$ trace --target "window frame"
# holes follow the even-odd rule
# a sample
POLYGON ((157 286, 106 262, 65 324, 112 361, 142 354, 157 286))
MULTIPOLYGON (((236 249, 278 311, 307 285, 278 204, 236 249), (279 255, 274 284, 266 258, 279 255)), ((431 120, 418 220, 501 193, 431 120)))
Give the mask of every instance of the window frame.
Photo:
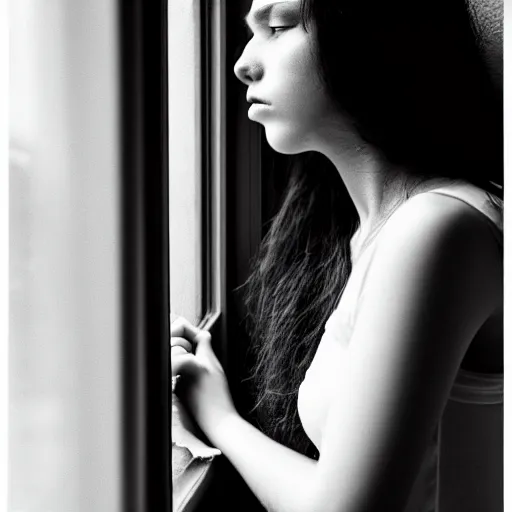
MULTIPOLYGON (((216 47, 211 68, 214 75, 212 86, 214 91, 213 118, 219 125, 218 132, 222 135, 214 140, 214 154, 220 174, 214 182, 219 193, 212 196, 218 197, 221 203, 217 209, 219 221, 214 228, 219 230, 218 239, 221 246, 221 260, 222 276, 217 294, 221 305, 220 316, 217 322, 215 314, 199 326, 211 330, 214 351, 221 362, 228 378, 232 395, 241 415, 245 416, 248 403, 247 392, 243 387, 244 369, 248 344, 247 335, 242 325, 244 315, 240 297, 235 290, 245 282, 250 272, 250 263, 257 251, 261 240, 264 219, 268 218, 267 205, 263 202, 262 193, 266 177, 262 175, 262 162, 265 158, 265 142, 262 128, 248 119, 247 114, 246 89, 233 74, 233 68, 247 37, 243 19, 251 4, 251 0, 243 0, 227 7, 223 0, 211 0, 213 7, 212 47, 216 47)), ((216 457, 210 465, 203 481, 194 492, 183 512, 206 512, 217 507, 234 505, 235 509, 262 511, 261 505, 241 477, 225 457, 216 457), (230 494, 224 493, 224 489, 230 489, 230 494)))
POLYGON ((120 65, 119 69, 120 87, 121 191, 121 263, 122 401, 123 429, 122 434, 122 509, 135 511, 170 510, 171 504, 170 490, 171 484, 170 468, 169 417, 169 339, 170 333, 169 310, 169 268, 167 102, 167 0, 148 2, 141 0, 119 2, 120 65))
MULTIPOLYGON (((223 36, 225 29, 225 3, 221 0, 200 0, 200 17, 201 123, 201 233, 203 246, 202 269, 202 308, 204 315, 197 327, 211 332, 213 348, 222 365, 226 368, 227 362, 226 311, 226 238, 225 171, 226 163, 225 140, 226 123, 225 106, 225 40, 223 36)), ((193 491, 185 502, 175 504, 176 509, 185 512, 190 512, 197 509, 212 483, 217 471, 218 464, 215 459, 201 471, 197 471, 189 480, 188 484, 193 491)))
POLYGON ((200 0, 201 86, 201 135, 202 159, 201 168, 202 184, 201 188, 202 196, 201 226, 203 246, 202 272, 203 280, 202 298, 204 315, 198 327, 211 332, 213 337, 213 346, 219 359, 224 363, 226 353, 224 316, 226 300, 225 229, 225 126, 226 122, 225 109, 225 84, 224 77, 225 45, 222 35, 224 30, 225 8, 224 2, 217 0, 200 0))

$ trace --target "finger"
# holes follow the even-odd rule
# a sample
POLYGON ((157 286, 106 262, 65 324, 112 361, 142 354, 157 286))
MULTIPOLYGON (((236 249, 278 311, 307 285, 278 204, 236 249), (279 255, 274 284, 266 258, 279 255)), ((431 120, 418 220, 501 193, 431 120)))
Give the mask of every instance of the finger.
POLYGON ((193 352, 194 347, 192 343, 184 338, 178 337, 171 337, 171 348, 176 346, 180 346, 184 348, 185 350, 189 352, 193 352))
POLYGON ((171 362, 171 368, 172 378, 179 374, 184 375, 192 373, 196 370, 198 365, 196 357, 192 354, 187 353, 187 354, 180 355, 175 357, 172 357, 171 362))
POLYGON ((189 351, 188 351, 181 346, 174 346, 172 347, 171 348, 171 355, 170 353, 171 360, 172 362, 172 358, 178 356, 178 355, 189 354, 189 351))
POLYGON ((195 337, 193 341, 196 343, 196 355, 201 356, 207 352, 212 351, 211 342, 211 335, 209 331, 201 330, 195 337))
POLYGON ((180 317, 171 324, 171 337, 180 337, 189 339, 193 339, 200 331, 200 330, 187 320, 183 317, 180 317))
POLYGON ((224 372, 223 368, 214 351, 212 345, 212 338, 210 332, 204 330, 195 338, 197 345, 195 352, 196 356, 200 362, 208 361, 208 365, 212 365, 218 370, 224 372))

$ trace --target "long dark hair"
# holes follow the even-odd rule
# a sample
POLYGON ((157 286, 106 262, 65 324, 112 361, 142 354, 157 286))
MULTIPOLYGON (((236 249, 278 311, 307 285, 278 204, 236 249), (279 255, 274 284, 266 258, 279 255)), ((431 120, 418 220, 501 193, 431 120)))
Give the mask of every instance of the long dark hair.
MULTIPOLYGON (((349 117, 364 140, 381 151, 389 162, 403 167, 420 180, 432 177, 463 179, 491 192, 494 203, 498 208, 503 182, 503 150, 502 99, 493 85, 480 53, 473 19, 464 0, 440 0, 422 3, 403 0, 302 0, 301 8, 304 27, 316 34, 319 71, 328 91, 343 113, 349 117)), ((357 212, 339 174, 328 159, 316 152, 290 157, 290 180, 280 208, 263 240, 251 274, 244 288, 252 344, 251 351, 256 361, 252 371, 256 418, 263 431, 279 442, 311 457, 318 458, 318 452, 303 431, 297 409, 297 392, 319 344, 325 323, 336 307, 351 271, 350 240, 359 223, 357 212)))

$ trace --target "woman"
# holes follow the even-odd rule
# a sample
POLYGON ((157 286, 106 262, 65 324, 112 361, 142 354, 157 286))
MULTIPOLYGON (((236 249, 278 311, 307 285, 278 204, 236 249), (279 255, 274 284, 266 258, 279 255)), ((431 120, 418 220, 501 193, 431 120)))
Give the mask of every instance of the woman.
POLYGON ((476 486, 468 488, 469 477, 456 477, 451 496, 439 505, 439 424, 450 399, 468 403, 468 408, 502 401, 502 254, 501 250, 502 146, 501 105, 480 60, 468 8, 463 0, 429 2, 383 1, 254 0, 246 21, 252 36, 234 69, 237 76, 248 88, 249 118, 263 125, 269 146, 293 159, 293 170, 283 203, 264 241, 245 294, 251 316, 258 412, 264 434, 240 417, 233 404, 224 373, 212 350, 209 335, 184 322, 173 328, 173 374, 183 376, 177 391, 206 435, 229 459, 264 506, 271 511, 338 512, 380 511, 499 510, 476 486))

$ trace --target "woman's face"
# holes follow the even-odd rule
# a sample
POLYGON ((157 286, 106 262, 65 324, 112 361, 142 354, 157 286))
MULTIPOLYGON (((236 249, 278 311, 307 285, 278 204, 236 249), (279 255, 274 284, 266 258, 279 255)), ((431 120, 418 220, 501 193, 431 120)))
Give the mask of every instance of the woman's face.
POLYGON ((246 21, 253 35, 235 66, 235 75, 248 86, 247 97, 248 101, 253 103, 248 112, 249 118, 262 124, 265 128, 267 140, 272 148, 281 153, 292 154, 318 149, 319 142, 323 131, 328 130, 335 115, 336 110, 321 81, 315 55, 314 27, 312 23, 307 32, 301 23, 299 0, 282 1, 254 0, 246 21))

